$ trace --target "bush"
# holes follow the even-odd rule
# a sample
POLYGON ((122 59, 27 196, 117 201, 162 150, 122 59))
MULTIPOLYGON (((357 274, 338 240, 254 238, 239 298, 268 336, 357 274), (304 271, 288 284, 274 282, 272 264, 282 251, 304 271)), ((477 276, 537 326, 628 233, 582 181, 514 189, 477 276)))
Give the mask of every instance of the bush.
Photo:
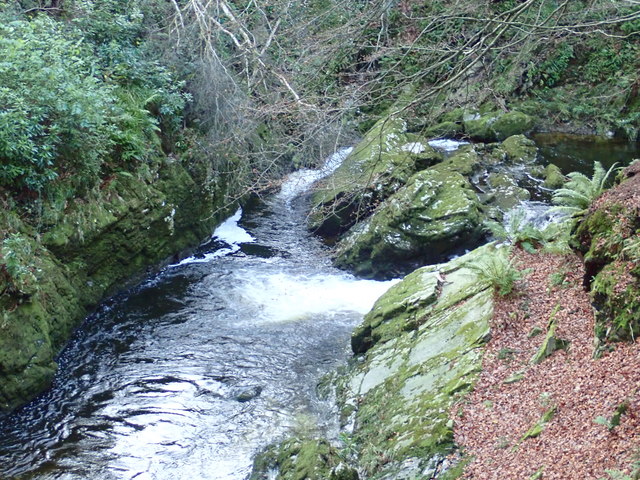
POLYGON ((95 65, 90 61, 91 56, 81 39, 65 36, 56 22, 43 16, 30 21, 14 21, 0 24, 0 109, 0 186, 41 191, 54 179, 61 176, 72 176, 78 186, 92 184, 99 171, 102 158, 111 146, 111 128, 107 118, 113 105, 112 90, 94 75, 95 65))
POLYGON ((122 2, 71 2, 69 13, 81 15, 68 24, 39 14, 30 20, 18 20, 6 14, 0 16, 0 180, 0 186, 15 192, 27 191, 50 194, 50 186, 71 185, 74 194, 81 194, 96 185, 101 177, 115 169, 133 169, 142 162, 148 161, 160 147, 160 133, 164 133, 165 149, 172 150, 172 140, 182 126, 182 114, 189 96, 181 91, 183 83, 175 82, 166 68, 145 55, 141 38, 141 15, 134 9, 126 14, 122 12, 122 2), (75 29, 74 24, 86 27, 86 31, 75 29))

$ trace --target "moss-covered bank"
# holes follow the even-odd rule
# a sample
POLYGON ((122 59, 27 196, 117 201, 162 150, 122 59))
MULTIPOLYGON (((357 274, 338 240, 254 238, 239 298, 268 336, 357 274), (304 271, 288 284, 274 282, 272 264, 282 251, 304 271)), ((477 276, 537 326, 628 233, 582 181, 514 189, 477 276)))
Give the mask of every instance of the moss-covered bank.
POLYGON ((621 171, 620 177, 621 183, 614 188, 604 193, 590 208, 587 214, 577 226, 574 246, 584 255, 585 269, 585 285, 589 286, 596 310, 596 335, 601 340, 627 340, 637 338, 640 333, 640 196, 640 160, 621 171))
POLYGON ((68 204, 61 219, 50 226, 24 221, 13 211, 0 212, 0 227, 3 232, 2 261, 0 272, 0 409, 7 411, 20 406, 50 385, 56 370, 55 358, 86 313, 104 297, 122 288, 127 281, 164 261, 180 251, 193 246, 209 235, 224 212, 225 188, 221 185, 203 189, 201 175, 191 172, 176 160, 167 157, 159 165, 154 175, 144 178, 125 172, 114 175, 90 199, 76 200, 68 204))

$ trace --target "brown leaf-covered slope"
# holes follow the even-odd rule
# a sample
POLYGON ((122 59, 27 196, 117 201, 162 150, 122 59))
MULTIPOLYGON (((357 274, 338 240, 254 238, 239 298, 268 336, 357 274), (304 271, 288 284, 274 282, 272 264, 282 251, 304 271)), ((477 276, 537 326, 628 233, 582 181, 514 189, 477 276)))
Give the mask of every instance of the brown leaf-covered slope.
POLYGON ((562 257, 517 251, 516 256, 522 267, 532 269, 517 292, 508 298, 497 300, 491 340, 486 348, 482 373, 473 392, 452 410, 451 415, 455 422, 455 440, 472 460, 463 478, 476 479, 527 479, 542 470, 544 479, 580 480, 610 478, 605 470, 614 469, 629 472, 640 451, 640 352, 636 344, 618 344, 615 350, 599 359, 593 359, 594 329, 593 309, 582 286, 583 270, 580 260, 574 256, 562 257), (556 337, 570 342, 567 350, 558 350, 540 364, 534 366, 530 361, 544 340, 549 318, 557 307, 556 317, 558 324, 556 337), (549 411, 556 411, 538 436, 524 439, 525 434, 549 411), (626 403, 628 407, 620 419, 619 425, 611 429, 605 423, 611 420, 619 406, 626 403), (509 384, 504 381, 520 373, 524 375, 521 380, 509 384), (542 334, 530 336, 535 327, 544 330, 542 334), (564 274, 563 285, 552 285, 562 279, 564 274))

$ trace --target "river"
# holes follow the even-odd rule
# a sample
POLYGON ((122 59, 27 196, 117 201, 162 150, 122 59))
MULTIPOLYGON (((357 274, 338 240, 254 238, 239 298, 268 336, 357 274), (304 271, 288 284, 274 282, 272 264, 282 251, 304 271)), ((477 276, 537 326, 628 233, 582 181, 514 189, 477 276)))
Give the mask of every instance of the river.
POLYGON ((110 300, 84 322, 58 360, 60 367, 53 388, 23 409, 2 421, 0 428, 0 477, 27 479, 138 479, 192 479, 241 480, 249 475, 254 454, 289 430, 314 428, 337 429, 331 403, 317 399, 315 388, 320 378, 347 358, 350 332, 391 283, 358 280, 330 266, 327 249, 304 229, 306 210, 302 195, 313 181, 333 170, 348 151, 343 151, 330 158, 324 170, 295 172, 283 186, 281 191, 244 216, 240 210, 217 229, 211 241, 193 256, 169 267, 132 290, 110 300))
MULTIPOLYGON (((326 247, 305 229, 306 204, 303 196, 313 182, 334 170, 349 150, 344 150, 329 158, 323 169, 297 171, 282 185, 282 190, 245 214, 240 210, 217 229, 212 238, 195 255, 167 268, 133 289, 107 301, 84 322, 58 360, 60 368, 52 388, 22 410, 0 421, 0 478, 31 479, 243 480, 250 474, 253 455, 291 430, 320 429, 338 434, 331 402, 318 399, 315 388, 320 378, 347 359, 350 332, 377 299, 392 283, 359 280, 332 267, 326 247)), ((637 142, 596 143, 575 137, 538 136, 543 156, 567 171, 578 169, 591 176, 593 151, 606 166, 640 156, 637 142)), ((529 202, 527 208, 533 212, 540 202, 529 202)))

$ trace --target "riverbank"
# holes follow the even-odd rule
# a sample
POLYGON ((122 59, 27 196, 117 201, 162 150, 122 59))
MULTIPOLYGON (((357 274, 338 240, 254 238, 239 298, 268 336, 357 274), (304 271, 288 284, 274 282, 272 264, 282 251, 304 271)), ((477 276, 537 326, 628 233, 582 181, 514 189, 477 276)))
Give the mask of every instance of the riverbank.
POLYGON ((533 254, 517 249, 513 258, 518 267, 530 271, 510 296, 496 299, 491 326, 492 335, 484 350, 481 373, 471 393, 450 410, 456 442, 470 461, 462 478, 477 479, 530 478, 563 479, 637 478, 615 476, 638 474, 637 433, 640 429, 640 352, 637 344, 617 344, 614 350, 595 359, 595 318, 589 295, 583 288, 584 266, 576 255, 533 254), (551 323, 556 324, 554 336, 565 345, 538 363, 532 361, 541 347, 551 323))
POLYGON ((54 224, 36 226, 21 219, 12 211, 5 211, 0 217, 5 233, 2 251, 6 266, 0 279, 2 318, 0 325, 0 410, 9 411, 27 402, 50 385, 57 369, 55 358, 68 340, 74 328, 98 302, 186 249, 195 247, 210 235, 214 228, 229 210, 226 187, 206 188, 197 174, 189 172, 179 161, 166 157, 154 175, 145 179, 124 172, 111 177, 92 198, 78 199, 68 205, 62 218, 54 224))

